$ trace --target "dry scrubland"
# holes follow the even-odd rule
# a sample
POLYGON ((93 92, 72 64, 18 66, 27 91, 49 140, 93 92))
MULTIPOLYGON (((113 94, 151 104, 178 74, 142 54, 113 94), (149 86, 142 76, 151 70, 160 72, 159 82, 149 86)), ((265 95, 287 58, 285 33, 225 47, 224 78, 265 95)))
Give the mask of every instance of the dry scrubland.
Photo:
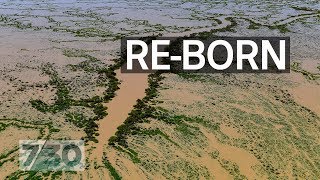
POLYGON ((86 179, 178 179, 279 179, 320 179, 320 88, 320 58, 319 47, 320 9, 318 1, 270 2, 259 1, 255 2, 241 1, 141 1, 137 2, 125 1, 49 1, 0 1, 0 74, 0 137, 2 145, 0 149, 0 179, 15 179, 19 178, 34 179, 46 178, 61 179, 79 178, 86 179), (152 35, 188 35, 195 33, 205 38, 213 35, 234 36, 291 36, 291 74, 153 74, 149 75, 149 85, 145 97, 138 101, 126 120, 109 140, 99 137, 99 121, 109 115, 107 105, 117 94, 120 82, 115 72, 121 64, 119 50, 121 37, 135 35, 143 36, 152 35), (23 172, 18 170, 18 139, 81 139, 87 140, 87 170, 81 173, 65 172, 23 172), (103 157, 93 158, 92 153, 98 146, 102 147, 103 157))

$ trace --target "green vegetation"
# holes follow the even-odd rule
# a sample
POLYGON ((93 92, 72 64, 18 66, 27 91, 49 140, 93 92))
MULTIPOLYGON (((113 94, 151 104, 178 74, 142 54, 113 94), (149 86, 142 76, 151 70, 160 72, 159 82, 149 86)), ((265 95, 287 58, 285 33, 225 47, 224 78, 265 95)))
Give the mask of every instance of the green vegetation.
POLYGON ((120 152, 122 152, 128 155, 132 161, 132 162, 136 163, 140 163, 141 162, 138 156, 138 153, 137 153, 133 150, 129 148, 128 147, 124 149, 120 146, 114 146, 115 148, 116 149, 120 152))
POLYGON ((11 157, 10 159, 10 155, 11 155, 19 150, 19 148, 15 148, 7 152, 0 155, 0 167, 7 162, 11 161, 9 162, 11 162, 15 160, 15 157, 11 157))
POLYGON ((196 81, 205 81, 205 75, 198 74, 194 73, 188 73, 180 72, 182 73, 177 73, 178 76, 185 79, 196 81))
POLYGON ((180 146, 177 143, 170 139, 170 137, 159 129, 143 129, 139 130, 137 133, 136 131, 137 135, 144 136, 150 136, 148 137, 155 136, 161 136, 168 141, 177 146, 180 146))
POLYGON ((109 171, 112 177, 116 180, 120 180, 122 179, 121 177, 116 170, 108 160, 106 156, 107 155, 104 155, 103 160, 103 162, 105 166, 109 171))
MULTIPOLYGON (((291 69, 296 72, 303 74, 308 80, 316 80, 320 78, 320 74, 318 73, 312 73, 305 70, 301 68, 301 63, 299 62, 293 62, 291 66, 291 69)), ((319 65, 317 68, 320 69, 319 67, 320 67, 319 65)))
POLYGON ((287 24, 282 24, 280 25, 276 25, 268 26, 270 30, 271 28, 271 30, 276 29, 278 30, 282 33, 292 32, 287 28, 287 24))
POLYGON ((0 167, 2 167, 2 165, 8 162, 13 162, 15 159, 15 157, 11 157, 11 158, 6 159, 2 161, 0 161, 0 167))
POLYGON ((262 25, 253 21, 249 19, 247 19, 250 23, 249 27, 247 28, 250 29, 259 29, 262 25))
POLYGON ((19 179, 32 180, 41 180, 46 178, 50 178, 50 174, 51 175, 51 179, 57 179, 61 177, 62 176, 62 172, 61 171, 53 172, 48 172, 30 171, 18 171, 8 176, 4 179, 13 180, 19 179))
MULTIPOLYGON (((29 123, 26 121, 15 119, 0 119, 1 123, 0 124, 5 124, 7 128, 8 127, 10 126, 20 128, 35 129, 39 130, 40 134, 39 135, 36 139, 49 139, 52 133, 57 132, 59 132, 59 130, 54 128, 53 127, 52 123, 45 123, 33 122, 29 123), (46 135, 45 132, 49 132, 46 135)), ((6 179, 15 180, 13 179, 18 179, 22 177, 24 177, 24 179, 42 179, 42 177, 47 177, 51 174, 49 173, 40 173, 31 171, 27 172, 23 171, 17 171, 12 174, 6 177, 6 179)), ((9 162, 14 162, 18 159, 14 156, 12 156, 13 154, 18 152, 19 149, 20 148, 16 147, 5 153, 0 155, 0 168, 4 163, 9 162)))
POLYGON ((67 113, 66 116, 66 120, 73 123, 76 126, 80 128, 86 127, 86 123, 88 122, 86 118, 83 114, 79 113, 75 113, 77 112, 73 113, 67 113))
POLYGON ((102 64, 96 67, 93 67, 92 63, 101 62, 96 58, 87 54, 83 51, 79 50, 65 50, 64 53, 67 57, 82 57, 88 60, 81 63, 83 64, 72 66, 73 70, 78 70, 79 68, 83 70, 93 72, 105 76, 109 83, 103 83, 107 88, 105 92, 103 97, 95 96, 91 98, 85 99, 76 100, 71 97, 69 88, 65 80, 61 79, 58 74, 54 69, 53 64, 48 64, 44 65, 42 69, 45 74, 49 75, 50 79, 49 84, 57 89, 56 94, 56 100, 53 105, 49 105, 39 99, 30 101, 31 105, 39 111, 45 113, 56 113, 61 111, 65 112, 66 120, 73 123, 78 127, 83 128, 86 134, 85 140, 97 142, 95 136, 99 134, 96 133, 98 126, 96 122, 101 119, 107 115, 106 110, 102 103, 110 101, 115 95, 115 92, 118 88, 119 80, 116 78, 114 70, 119 68, 122 63, 122 60, 117 60, 115 64, 108 67, 98 67, 106 65, 102 64), (79 113, 75 114, 75 113, 66 112, 73 106, 80 107, 84 107, 92 109, 95 115, 94 117, 86 118, 83 114, 79 113))
POLYGON ((64 49, 63 51, 63 55, 65 55, 67 57, 78 57, 78 58, 82 57, 87 59, 93 62, 95 62, 99 61, 98 59, 86 53, 85 51, 76 49, 64 49))
POLYGON ((44 113, 48 112, 55 113, 68 109, 71 105, 72 104, 72 100, 69 94, 69 89, 63 80, 59 77, 57 72, 56 72, 51 64, 46 64, 48 65, 43 66, 43 72, 51 77, 50 78, 49 84, 57 88, 56 97, 57 97, 55 102, 54 105, 48 105, 42 101, 40 100, 31 100, 30 102, 33 107, 40 111, 44 113))
POLYGON ((8 16, 4 15, 0 15, 0 22, 2 22, 9 26, 11 26, 15 27, 19 29, 24 29, 35 28, 33 29, 37 30, 37 28, 33 27, 31 23, 24 24, 16 19, 12 18, 11 18, 8 16))
POLYGON ((214 150, 214 151, 210 153, 210 155, 213 159, 217 159, 218 158, 220 153, 219 152, 218 150, 214 150))
POLYGON ((221 164, 223 168, 227 170, 233 177, 236 180, 241 180, 248 179, 245 176, 240 173, 238 165, 236 165, 236 164, 224 159, 219 159, 219 163, 221 164))
POLYGON ((157 96, 157 88, 159 87, 159 83, 162 78, 163 78, 160 73, 149 74, 149 87, 146 91, 146 95, 142 100, 138 100, 137 103, 134 107, 134 108, 125 121, 124 124, 118 127, 118 130, 115 135, 109 139, 109 145, 114 145, 117 143, 122 146, 127 147, 126 139, 127 135, 134 134, 136 134, 139 130, 139 128, 135 126, 136 123, 143 122, 147 120, 148 118, 152 117, 152 113, 154 112, 155 108, 147 104, 149 102, 157 96))
POLYGON ((219 19, 214 19, 216 18, 212 19, 218 23, 216 24, 222 24, 222 21, 219 19))
POLYGON ((288 23, 286 24, 282 24, 266 25, 262 24, 254 21, 248 18, 241 18, 249 22, 250 23, 248 27, 248 29, 253 29, 251 30, 259 29, 261 27, 266 27, 272 30, 279 30, 280 33, 284 33, 291 32, 288 28, 288 26, 287 28, 288 23))
POLYGON ((94 28, 82 28, 84 29, 80 29, 72 31, 76 36, 81 37, 101 37, 106 38, 104 37, 109 37, 113 34, 107 31, 94 28))
POLYGON ((160 85, 163 78, 159 72, 149 75, 149 87, 146 91, 146 96, 142 100, 138 100, 137 103, 127 119, 125 121, 123 125, 119 126, 116 134, 109 139, 109 144, 119 151, 124 153, 128 155, 134 163, 141 163, 141 161, 138 157, 138 153, 131 148, 130 149, 127 140, 127 136, 135 136, 146 137, 159 136, 164 138, 167 142, 171 143, 177 147, 181 147, 178 143, 174 141, 165 133, 159 129, 145 129, 139 126, 139 123, 147 123, 151 121, 160 121, 165 123, 169 125, 176 125, 175 129, 183 136, 191 138, 197 135, 193 133, 199 133, 199 129, 195 126, 191 126, 190 123, 196 123, 201 124, 206 127, 214 131, 219 130, 219 124, 214 123, 205 121, 201 118, 195 117, 189 117, 182 115, 173 115, 168 111, 162 108, 152 106, 154 98, 158 96, 158 89, 160 85))
MULTIPOLYGON (((311 8, 305 7, 304 7, 292 6, 290 7, 296 10, 307 11, 317 11, 312 9, 311 8)), ((319 12, 320 12, 320 11, 319 10, 319 12)))
MULTIPOLYGON (((202 115, 196 114, 192 117, 186 116, 156 106, 161 102, 156 100, 163 78, 160 74, 156 73, 149 76, 149 83, 150 87, 146 90, 147 96, 138 101, 124 124, 118 128, 118 132, 109 140, 109 144, 119 151, 128 155, 133 162, 143 166, 147 171, 152 168, 158 172, 162 171, 165 178, 199 179, 204 177, 210 179, 207 169, 198 164, 192 162, 193 154, 201 158, 203 151, 197 152, 193 147, 206 148, 205 143, 199 143, 205 137, 201 135, 200 126, 204 126, 217 136, 219 142, 245 149, 256 157, 261 163, 260 170, 271 179, 288 179, 284 171, 288 168, 296 179, 316 179, 319 175, 320 164, 318 160, 319 148, 316 142, 318 136, 313 132, 318 132, 319 128, 317 122, 319 117, 310 110, 295 103, 288 92, 276 87, 271 83, 265 85, 263 76, 259 76, 259 81, 250 80, 240 81, 238 76, 226 75, 219 77, 209 75, 180 73, 176 74, 188 83, 196 81, 207 85, 211 85, 214 90, 212 97, 206 96, 206 103, 198 102, 197 106, 203 110, 213 107, 219 110, 209 122, 202 115), (158 145, 163 146, 163 153, 169 155, 163 157, 179 157, 165 162, 157 162, 143 154, 129 140, 135 137, 155 140, 158 145), (243 138, 231 138, 221 133, 219 125, 221 121, 233 125, 244 134, 243 138), (189 151, 184 155, 191 155, 188 161, 171 152, 171 148, 189 151), (144 128, 142 125, 149 122, 156 122, 164 126, 144 128), (244 98, 230 96, 243 91, 244 98), (265 94, 255 94, 261 89, 266 90, 265 94), (249 111, 260 107, 259 112, 249 111), (179 177, 182 168, 184 177, 179 177), (219 113, 227 111, 231 113, 219 113)), ((124 36, 148 33, 168 33, 188 31, 202 28, 201 26, 179 27, 179 13, 175 13, 166 24, 170 24, 172 19, 175 25, 151 24, 146 20, 139 20, 134 17, 126 17, 122 20, 107 20, 114 18, 109 16, 128 11, 119 5, 117 13, 110 7, 98 7, 94 9, 87 9, 75 8, 68 5, 66 10, 57 4, 53 6, 48 3, 38 3, 26 9, 22 3, 14 9, 15 3, 8 2, 2 5, 12 7, 13 11, 9 10, 9 15, 0 15, 0 26, 11 26, 23 30, 37 30, 66 32, 78 38, 59 38, 53 42, 69 46, 60 42, 85 42, 116 40, 124 36), (33 10, 39 11, 39 7, 43 14, 50 12, 53 16, 34 15, 33 10), (34 24, 42 23, 40 18, 45 18, 49 25, 38 26, 34 24), (54 12, 59 8, 59 13, 54 12)), ((50 77, 49 85, 53 87, 56 93, 54 104, 49 104, 40 99, 30 100, 31 105, 40 112, 65 116, 65 120, 84 130, 86 134, 86 140, 96 141, 97 121, 107 115, 106 110, 102 103, 110 101, 114 96, 120 82, 116 79, 114 70, 119 68, 123 59, 116 60, 115 65, 108 66, 86 51, 73 49, 68 49, 63 52, 65 56, 85 59, 81 63, 68 65, 69 70, 83 72, 90 76, 94 74, 100 78, 95 83, 107 89, 103 95, 78 99, 72 93, 69 82, 63 78, 52 64, 43 65, 43 72, 50 77)), ((294 2, 287 2, 283 9, 278 3, 270 3, 266 6, 258 2, 246 3, 254 11, 262 7, 266 14, 261 17, 252 15, 257 21, 251 21, 247 29, 258 29, 263 26, 284 33, 290 32, 289 25, 294 21, 283 24, 278 22, 285 22, 291 19, 283 19, 271 25, 265 25, 257 22, 268 22, 277 18, 279 12, 287 10, 294 2)), ((4 131, 9 127, 38 129, 40 133, 39 138, 49 138, 51 134, 60 130, 54 128, 52 123, 45 124, 31 123, 20 120, 5 119, 0 121, 0 131, 4 131)), ((237 27, 242 25, 235 20, 250 17, 240 7, 231 14, 212 14, 219 17, 232 16, 225 19, 231 23, 227 27, 206 32, 196 33, 190 36, 199 36, 203 38, 213 37, 221 32, 234 32, 237 27)), ((9 175, 7 179, 60 179, 63 172, 23 172, 19 171, 9 175)), ((245 179, 234 162, 221 158, 219 151, 209 149, 209 155, 216 160, 236 179, 245 179)), ((191 17, 186 13, 183 21, 197 20, 205 23, 222 24, 222 20, 204 16, 197 10, 198 6, 180 9, 191 12, 191 17)), ((312 73, 302 69, 300 64, 292 64, 293 71, 301 73, 309 80, 319 80, 319 73, 312 73)), ((122 178, 106 157, 103 158, 104 167, 110 171, 110 175, 115 179, 122 178)), ((14 161, 12 154, 17 152, 17 148, 0 155, 0 167, 7 162, 14 161)), ((298 14, 304 18, 309 18, 320 12, 307 7, 292 6, 293 9, 304 11, 314 11, 307 14, 298 14)), ((227 12, 231 9, 227 2, 208 2, 200 4, 220 7, 224 4, 227 12)), ((154 9, 158 16, 163 7, 169 7, 167 2, 161 1, 154 9)), ((136 7, 131 2, 130 7, 144 9, 140 4, 136 7)), ((175 2, 175 8, 186 2, 175 2)), ((236 2, 233 6, 242 6, 242 2, 236 2)), ((307 6, 318 5, 313 2, 309 2, 307 6)), ((187 106, 188 111, 194 110, 192 106, 187 106)), ((11 83, 15 81, 10 78, 11 83)), ((211 113, 206 112, 205 116, 211 113)), ((141 142, 141 147, 145 141, 141 142)))
POLYGON ((207 39, 211 37, 215 36, 216 33, 223 32, 232 32, 236 31, 233 29, 239 24, 236 21, 234 17, 228 17, 224 19, 230 22, 230 24, 223 28, 218 29, 214 29, 210 31, 203 32, 191 34, 190 37, 200 37, 202 39, 207 39))
MULTIPOLYGON (((307 152, 313 160, 317 158, 317 154, 312 149, 317 148, 315 144, 315 135, 307 132, 316 132, 318 128, 317 122, 318 116, 310 110, 295 103, 288 91, 284 90, 277 84, 269 84, 268 81, 257 82, 251 79, 241 79, 241 77, 225 74, 216 76, 193 74, 183 74, 177 74, 189 83, 192 81, 199 81, 215 89, 214 95, 218 94, 218 101, 222 103, 215 104, 216 108, 221 109, 220 113, 214 114, 216 123, 208 122, 201 118, 188 117, 183 115, 176 115, 162 108, 152 106, 150 102, 138 101, 134 111, 142 116, 133 114, 125 121, 130 121, 130 126, 124 126, 118 129, 116 135, 109 140, 109 144, 113 146, 120 151, 129 155, 132 160, 132 154, 130 155, 126 149, 133 149, 138 153, 144 154, 150 152, 138 149, 141 138, 146 142, 146 138, 156 136, 165 138, 151 138, 164 147, 171 147, 167 144, 172 144, 179 149, 183 140, 178 137, 180 134, 188 139, 190 143, 201 147, 201 135, 197 134, 193 134, 197 128, 195 124, 201 125, 211 130, 215 135, 219 142, 244 149, 254 155, 261 164, 255 167, 269 177, 274 179, 281 178, 286 178, 285 170, 289 160, 293 165, 293 171, 296 177, 309 177, 304 174, 311 173, 310 177, 317 177, 319 172, 316 170, 319 164, 315 164, 316 167, 309 163, 303 161, 303 157, 296 158, 292 161, 292 153, 296 151, 307 152), (160 121, 175 127, 175 132, 179 141, 173 139, 168 135, 164 129, 154 128, 142 128, 139 124, 148 123, 153 121, 160 121), (219 127, 220 119, 225 123, 232 124, 235 128, 240 129, 244 136, 240 138, 230 138, 222 133, 219 127), (237 93, 242 92, 247 92, 250 96, 245 99, 240 100, 232 96, 235 88, 237 93), (261 107, 264 114, 253 112, 243 110, 245 109, 253 109, 257 107, 261 107), (262 94, 250 93, 258 89, 262 89, 268 93, 262 94), (127 136, 133 137, 136 141, 127 143, 127 136), (282 128, 277 130, 274 126, 276 124, 281 124, 282 128), (234 107, 233 104, 244 107, 244 109, 234 107), (255 99, 257 104, 252 104, 251 99, 255 99), (299 163, 303 163, 303 167, 297 167, 299 163), (282 111, 295 113, 286 114, 282 111), (223 114, 226 110, 228 114, 223 114), (149 109, 153 111, 148 112, 149 109)), ((215 150, 208 154, 214 159, 217 159, 223 168, 227 170, 235 179, 246 179, 246 177, 241 173, 237 164, 228 160, 221 158, 219 151, 215 150)), ((170 163, 159 162, 155 161, 147 161, 141 154, 139 164, 148 170, 156 173, 158 166, 165 167, 170 166, 170 163)), ((155 90, 153 96, 156 97, 160 88, 155 90)), ((170 177, 175 176, 169 170, 165 169, 164 172, 170 172, 170 177)), ((211 104, 210 99, 207 99, 206 104, 211 104)), ((161 78, 157 84, 161 84, 161 78)), ((152 102, 159 102, 153 99, 152 102)), ((176 168, 181 169, 182 165, 176 168)))
POLYGON ((61 177, 62 175, 62 171, 56 171, 58 172, 53 172, 51 176, 51 179, 57 179, 61 177))
POLYGON ((37 139, 41 139, 43 138, 48 139, 52 133, 57 132, 59 132, 59 129, 54 128, 52 122, 45 123, 35 122, 30 123, 27 121, 16 119, 0 119, 1 123, 0 123, 1 125, 4 129, 1 130, 3 130, 8 127, 13 126, 13 127, 31 129, 38 129, 40 133, 37 139), (45 133, 45 129, 49 130, 47 131, 50 133, 46 135, 45 133))

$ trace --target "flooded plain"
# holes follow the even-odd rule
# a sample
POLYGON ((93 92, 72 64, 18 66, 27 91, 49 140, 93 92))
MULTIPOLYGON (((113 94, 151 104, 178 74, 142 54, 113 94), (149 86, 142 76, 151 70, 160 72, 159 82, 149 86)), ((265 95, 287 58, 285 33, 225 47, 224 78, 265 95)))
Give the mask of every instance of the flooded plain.
POLYGON ((0 179, 39 178, 66 179, 214 179, 318 179, 320 175, 319 153, 320 133, 319 105, 320 55, 319 51, 320 7, 318 1, 270 2, 234 1, 107 1, 98 0, 90 1, 74 0, 66 2, 61 0, 47 1, 26 0, 28 1, 0 1, 0 8, 0 138, 3 145, 0 149, 0 179), (242 36, 291 36, 291 57, 292 65, 290 74, 124 74, 118 71, 120 54, 120 38, 130 36, 187 36, 194 33, 201 35, 242 36), (20 139, 82 139, 87 142, 86 149, 87 166, 84 172, 27 172, 19 170, 18 153, 18 143, 20 139))

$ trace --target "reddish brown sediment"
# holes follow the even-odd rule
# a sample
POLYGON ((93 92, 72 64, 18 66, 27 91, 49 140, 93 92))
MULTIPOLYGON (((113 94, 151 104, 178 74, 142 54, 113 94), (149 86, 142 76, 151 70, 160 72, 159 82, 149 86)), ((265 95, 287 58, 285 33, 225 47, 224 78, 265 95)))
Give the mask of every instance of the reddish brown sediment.
POLYGON ((108 115, 104 118, 99 121, 99 131, 98 129, 99 136, 97 137, 98 143, 94 143, 93 146, 95 147, 92 152, 92 156, 99 161, 103 157, 104 147, 108 142, 109 138, 115 134, 117 130, 117 127, 121 125, 125 120, 135 104, 138 99, 142 99, 145 95, 145 90, 148 86, 148 74, 144 73, 137 73, 139 74, 129 73, 130 74, 123 73, 119 70, 116 71, 117 77, 121 83, 119 86, 120 89, 116 92, 116 96, 108 103, 104 104, 108 109, 108 115))

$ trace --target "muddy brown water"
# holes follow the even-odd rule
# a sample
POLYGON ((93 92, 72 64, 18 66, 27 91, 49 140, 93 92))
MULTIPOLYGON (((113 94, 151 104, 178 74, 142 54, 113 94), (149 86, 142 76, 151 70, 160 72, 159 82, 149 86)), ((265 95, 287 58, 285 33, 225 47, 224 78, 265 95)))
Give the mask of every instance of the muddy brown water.
MULTIPOLYGON (((98 129, 99 136, 97 137, 98 143, 92 143, 90 146, 94 148, 91 153, 92 160, 96 160, 99 164, 101 158, 103 157, 104 148, 110 138, 117 132, 117 128, 125 121, 129 114, 132 110, 138 99, 142 99, 145 95, 145 91, 148 87, 148 77, 149 73, 122 73, 121 70, 116 70, 116 77, 120 80, 121 84, 119 86, 120 89, 116 91, 116 96, 108 103, 104 104, 107 108, 108 115, 106 117, 99 121, 99 131, 98 129)), ((212 29, 219 29, 225 27, 231 23, 223 18, 221 18, 223 23, 215 27, 196 29, 192 31, 174 34, 169 34, 166 36, 181 36, 190 35, 190 34, 204 31, 208 31, 212 29)), ((146 57, 146 61, 151 61, 151 56, 149 53, 146 57)), ((159 47, 159 51, 165 50, 159 47)))
POLYGON ((116 92, 116 96, 108 103, 104 104, 108 109, 108 115, 100 121, 99 126, 99 135, 97 138, 99 143, 95 144, 95 148, 92 153, 94 157, 98 159, 103 156, 103 149, 109 138, 115 134, 117 130, 117 127, 121 125, 125 120, 135 104, 138 99, 142 99, 145 95, 145 91, 148 87, 148 74, 144 73, 135 74, 129 73, 123 73, 119 70, 116 71, 117 77, 121 83, 119 87, 120 89, 116 92))

